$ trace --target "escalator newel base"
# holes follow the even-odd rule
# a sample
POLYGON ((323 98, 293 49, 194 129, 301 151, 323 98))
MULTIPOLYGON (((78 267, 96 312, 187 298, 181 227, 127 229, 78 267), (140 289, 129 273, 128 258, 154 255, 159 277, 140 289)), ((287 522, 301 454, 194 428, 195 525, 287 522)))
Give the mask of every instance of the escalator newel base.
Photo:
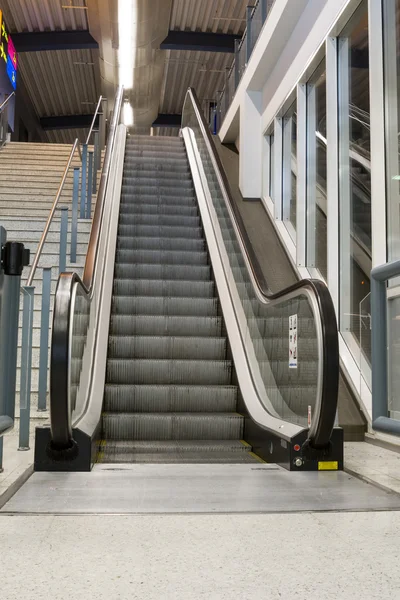
POLYGON ((46 451, 47 456, 52 460, 58 462, 75 460, 78 456, 79 452, 79 447, 75 440, 72 439, 69 446, 65 448, 59 448, 55 447, 52 441, 47 444, 46 451))

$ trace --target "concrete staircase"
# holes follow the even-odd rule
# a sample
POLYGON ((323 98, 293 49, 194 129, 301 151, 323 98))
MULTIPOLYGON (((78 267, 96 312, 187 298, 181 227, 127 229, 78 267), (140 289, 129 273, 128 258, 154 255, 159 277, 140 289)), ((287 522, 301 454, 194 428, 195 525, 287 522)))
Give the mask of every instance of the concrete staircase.
MULTIPOLYGON (((71 145, 51 144, 9 143, 0 152, 0 224, 6 228, 8 241, 22 241, 31 252, 31 265, 47 219, 58 190, 71 150, 71 145)), ((59 209, 53 220, 34 280, 35 289, 31 400, 33 417, 47 418, 47 413, 37 413, 39 351, 42 295, 42 267, 53 267, 52 274, 50 328, 52 323, 52 312, 55 289, 58 278, 60 215, 59 209)), ((69 226, 67 256, 67 271, 73 270, 82 275, 90 233, 91 220, 78 220, 78 235, 77 262, 73 264, 69 262, 73 179, 73 167, 81 166, 79 153, 76 152, 58 207, 69 206, 69 226)), ((22 323, 22 293, 21 304, 18 358, 17 387, 17 405, 19 400, 22 323)), ((24 268, 21 284, 25 285, 30 269, 24 268)), ((97 198, 93 197, 92 215, 97 198)), ((52 337, 50 331, 49 344, 52 337)))

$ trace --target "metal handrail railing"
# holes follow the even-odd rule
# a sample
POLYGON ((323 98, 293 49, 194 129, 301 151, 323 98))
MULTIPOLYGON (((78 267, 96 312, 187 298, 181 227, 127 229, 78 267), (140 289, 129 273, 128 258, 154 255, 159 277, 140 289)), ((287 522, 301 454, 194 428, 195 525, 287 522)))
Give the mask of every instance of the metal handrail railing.
POLYGON ((63 176, 54 201, 47 220, 39 243, 35 255, 26 284, 27 286, 31 286, 36 272, 37 268, 47 237, 53 219, 61 196, 63 191, 70 168, 77 148, 81 156, 80 144, 78 139, 76 139, 71 150, 67 164, 64 170, 63 176))
POLYGON ((89 144, 90 138, 92 134, 96 120, 103 98, 104 97, 100 96, 94 115, 89 132, 86 140, 86 144, 89 144))
POLYGON ((3 112, 4 109, 7 105, 11 99, 11 98, 15 96, 15 92, 12 92, 0 106, 0 113, 3 112))
POLYGON ((322 367, 320 375, 321 382, 318 388, 317 409, 311 423, 309 434, 309 438, 312 445, 317 448, 322 448, 329 445, 335 421, 337 404, 339 375, 339 352, 337 326, 334 306, 328 289, 322 281, 310 279, 304 279, 287 288, 276 293, 271 292, 263 275, 256 257, 251 251, 251 245, 248 240, 245 228, 231 198, 230 188, 219 157, 215 148, 213 139, 194 90, 189 88, 187 94, 191 99, 202 134, 216 172, 226 205, 231 217, 231 221, 256 293, 259 299, 265 303, 282 299, 289 294, 306 288, 315 299, 317 309, 321 322, 321 330, 320 348, 322 367))

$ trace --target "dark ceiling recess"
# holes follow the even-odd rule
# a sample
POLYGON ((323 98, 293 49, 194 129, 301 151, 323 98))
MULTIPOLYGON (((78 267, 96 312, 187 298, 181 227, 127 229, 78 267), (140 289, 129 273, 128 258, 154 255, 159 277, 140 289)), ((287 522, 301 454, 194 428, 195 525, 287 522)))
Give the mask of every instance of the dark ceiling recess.
POLYGON ((18 53, 27 52, 31 52, 55 50, 93 49, 98 49, 98 44, 88 31, 83 30, 81 31, 65 31, 43 32, 15 33, 12 36, 13 42, 18 53))
POLYGON ((40 123, 44 131, 45 130, 77 129, 91 128, 90 127, 93 120, 93 114, 87 114, 85 115, 73 115, 61 116, 43 117, 40 119, 40 123))
POLYGON ((160 46, 161 50, 186 50, 212 52, 233 53, 235 48, 235 39, 241 39, 242 35, 225 34, 201 32, 179 31, 170 30, 167 36, 160 46))
POLYGON ((156 120, 153 122, 152 127, 175 127, 177 128, 181 127, 182 114, 159 114, 156 120))

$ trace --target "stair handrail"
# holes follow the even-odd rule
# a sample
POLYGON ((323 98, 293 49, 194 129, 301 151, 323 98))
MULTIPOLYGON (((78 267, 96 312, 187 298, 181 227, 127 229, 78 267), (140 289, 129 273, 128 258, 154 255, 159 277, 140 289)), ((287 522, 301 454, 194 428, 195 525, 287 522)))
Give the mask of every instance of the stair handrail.
POLYGON ((79 139, 76 138, 72 147, 56 196, 52 206, 39 242, 33 262, 27 279, 26 286, 31 286, 37 269, 38 265, 54 216, 68 176, 75 153, 78 150, 81 160, 82 157, 79 139))
POLYGON ((6 107, 11 99, 12 98, 15 96, 15 92, 12 92, 5 100, 0 106, 0 113, 4 112, 3 111, 6 107))
POLYGON ((288 287, 276 293, 271 292, 263 274, 260 265, 251 245, 242 219, 235 206, 229 184, 220 158, 216 150, 213 138, 196 94, 194 88, 188 88, 185 103, 189 95, 192 102, 199 125, 212 161, 218 177, 218 181, 229 213, 231 217, 231 221, 256 293, 260 299, 266 302, 282 299, 290 293, 306 288, 315 298, 321 320, 321 338, 320 342, 323 366, 317 402, 318 409, 314 414, 309 431, 309 440, 312 446, 319 448, 325 448, 329 445, 336 418, 339 377, 339 348, 337 324, 335 310, 330 293, 325 283, 316 279, 303 279, 288 287))
POLYGON ((94 128, 97 117, 97 116, 99 113, 100 107, 102 103, 103 99, 103 96, 100 96, 96 108, 93 118, 88 135, 86 140, 86 144, 88 145, 94 128))

